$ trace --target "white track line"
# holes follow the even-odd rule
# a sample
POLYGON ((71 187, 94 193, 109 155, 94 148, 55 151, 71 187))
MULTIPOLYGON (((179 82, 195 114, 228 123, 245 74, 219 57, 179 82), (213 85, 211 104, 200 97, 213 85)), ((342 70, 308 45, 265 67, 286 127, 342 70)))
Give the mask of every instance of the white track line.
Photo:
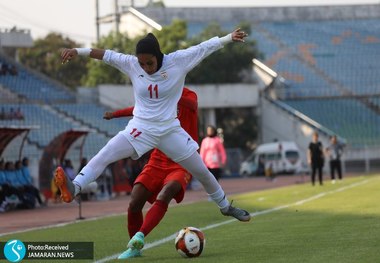
MULTIPOLYGON (((253 217, 266 214, 296 206, 302 205, 309 202, 316 200, 323 197, 327 195, 333 194, 347 190, 367 183, 371 180, 367 179, 362 181, 358 182, 327 192, 323 192, 305 199, 300 200, 290 204, 280 206, 265 210, 249 214, 253 217)), ((144 250, 158 246, 170 241, 174 240, 177 234, 172 234, 172 235, 145 245, 143 249, 144 250)), ((199 229, 204 230, 215 228, 227 224, 237 221, 236 219, 231 219, 218 223, 212 224, 199 229)), ((121 254, 119 253, 101 259, 94 262, 97 263, 101 263, 110 261, 115 259, 121 254)))

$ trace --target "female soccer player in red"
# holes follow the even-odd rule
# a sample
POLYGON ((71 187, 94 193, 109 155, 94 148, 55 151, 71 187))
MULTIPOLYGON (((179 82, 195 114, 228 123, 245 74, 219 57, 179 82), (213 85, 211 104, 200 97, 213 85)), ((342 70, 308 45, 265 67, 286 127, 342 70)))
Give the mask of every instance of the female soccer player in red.
MULTIPOLYGON (((183 200, 186 188, 192 177, 187 171, 178 164, 174 162, 159 150, 156 149, 151 153, 149 161, 135 181, 132 192, 128 210, 128 230, 131 240, 128 245, 128 249, 119 256, 119 259, 123 259, 141 256, 141 249, 144 245, 144 238, 157 226, 164 216, 171 200, 175 199, 178 204, 183 200), (144 220, 142 210, 147 201, 153 204, 147 213, 144 220)), ((187 131, 194 141, 198 141, 198 118, 197 113, 198 106, 196 93, 184 87, 182 95, 178 103, 178 118, 185 131, 187 131)), ((133 107, 124 109, 113 112, 106 112, 104 116, 105 120, 133 115, 133 107)))

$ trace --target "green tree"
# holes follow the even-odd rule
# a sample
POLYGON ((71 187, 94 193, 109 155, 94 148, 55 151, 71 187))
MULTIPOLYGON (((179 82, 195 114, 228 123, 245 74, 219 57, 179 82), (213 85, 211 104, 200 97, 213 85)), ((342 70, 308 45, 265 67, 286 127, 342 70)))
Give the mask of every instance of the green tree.
POLYGON ((187 24, 185 21, 176 19, 172 21, 172 24, 163 27, 161 31, 156 30, 154 33, 158 40, 159 40, 160 44, 161 51, 165 54, 167 54, 174 51, 188 47, 188 44, 186 43, 187 31, 187 24))
POLYGON ((153 7, 157 8, 162 7, 160 8, 165 8, 165 5, 163 1, 161 0, 157 1, 149 1, 147 5, 147 7, 153 7))
MULTIPOLYGON (((212 54, 204 60, 195 68, 191 71, 187 77, 187 82, 195 84, 222 83, 240 83, 242 78, 241 74, 243 71, 251 68, 253 58, 262 57, 256 46, 256 42, 253 40, 248 38, 244 43, 240 43, 228 44, 223 48, 212 54)), ((219 24, 212 23, 198 36, 194 38, 190 41, 191 45, 197 44, 214 36, 223 36, 229 33, 222 30, 219 24)), ((246 22, 236 26, 241 28, 249 34, 250 32, 250 26, 246 22)))
POLYGON ((34 46, 31 48, 19 48, 19 54, 20 62, 24 65, 32 69, 42 73, 72 88, 79 86, 81 77, 87 73, 86 64, 86 59, 82 58, 76 59, 65 65, 61 65, 60 53, 63 48, 78 47, 81 45, 70 39, 64 37, 60 34, 56 33, 50 33, 44 38, 38 39, 34 42, 34 46))
POLYGON ((254 112, 253 108, 224 108, 216 110, 216 121, 219 127, 223 129, 224 135, 224 143, 227 148, 233 148, 250 149, 256 140, 258 133, 258 120, 254 112))
MULTIPOLYGON (((96 86, 100 84, 124 84, 129 81, 128 77, 117 69, 108 65, 103 62, 94 59, 90 59, 87 64, 88 74, 83 77, 81 82, 83 86, 87 86, 92 87, 96 86)), ((138 39, 131 39, 125 34, 112 32, 104 37, 100 39, 99 43, 97 43, 97 48, 110 49, 123 53, 128 54, 135 54, 135 47, 138 39)))

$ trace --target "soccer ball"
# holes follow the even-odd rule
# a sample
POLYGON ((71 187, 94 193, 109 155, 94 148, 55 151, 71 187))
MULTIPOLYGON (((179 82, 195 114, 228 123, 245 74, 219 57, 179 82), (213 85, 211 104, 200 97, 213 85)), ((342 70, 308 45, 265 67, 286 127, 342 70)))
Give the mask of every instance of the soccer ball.
POLYGON ((194 227, 186 227, 182 229, 178 232, 178 233, 175 240, 175 246, 178 253, 184 257, 196 257, 200 256, 202 252, 206 242, 205 237, 202 231, 194 227))

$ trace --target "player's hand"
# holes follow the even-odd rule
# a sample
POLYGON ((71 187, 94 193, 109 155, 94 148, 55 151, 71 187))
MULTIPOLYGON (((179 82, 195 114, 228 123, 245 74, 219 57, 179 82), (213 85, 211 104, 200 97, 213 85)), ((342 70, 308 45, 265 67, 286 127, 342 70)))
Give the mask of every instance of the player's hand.
POLYGON ((68 62, 72 59, 78 55, 78 54, 77 50, 73 48, 74 49, 66 49, 66 48, 61 52, 62 64, 64 64, 68 62))
POLYGON ((103 118, 104 119, 109 120, 113 118, 113 116, 112 112, 105 112, 103 118))
POLYGON ((235 29, 231 34, 232 40, 235 42, 245 42, 244 38, 248 36, 248 34, 243 31, 239 28, 235 29))

